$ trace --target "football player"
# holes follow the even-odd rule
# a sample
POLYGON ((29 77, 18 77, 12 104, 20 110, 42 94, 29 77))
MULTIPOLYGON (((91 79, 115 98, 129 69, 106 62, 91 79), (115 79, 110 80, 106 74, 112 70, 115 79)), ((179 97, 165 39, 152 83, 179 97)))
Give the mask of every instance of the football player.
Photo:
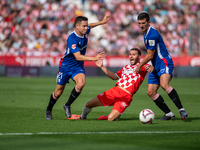
POLYGON ((61 59, 59 65, 59 70, 57 76, 57 85, 55 91, 51 94, 50 98, 49 103, 46 110, 46 119, 48 120, 52 120, 52 109, 55 104, 64 91, 66 83, 70 83, 69 82, 70 77, 75 83, 76 84, 71 93, 68 100, 64 105, 63 108, 65 110, 65 114, 69 119, 71 116, 71 111, 70 107, 71 105, 80 94, 85 84, 85 78, 84 61, 96 61, 100 59, 103 59, 104 55, 104 51, 100 53, 94 57, 85 56, 90 30, 91 29, 97 26, 102 25, 107 23, 109 19, 109 15, 105 15, 102 21, 96 23, 92 23, 88 24, 88 18, 83 16, 78 16, 75 20, 74 25, 75 27, 75 31, 70 34, 67 40, 66 51, 64 55, 61 59))
POLYGON ((158 31, 154 28, 150 26, 150 17, 148 13, 148 12, 143 11, 139 13, 138 18, 138 23, 140 27, 143 32, 144 40, 145 45, 148 52, 146 56, 140 63, 136 68, 136 72, 140 71, 142 66, 150 61, 155 68, 154 72, 150 73, 148 80, 148 85, 147 94, 164 113, 165 113, 163 117, 158 120, 170 120, 175 118, 174 112, 173 114, 164 101, 161 95, 157 93, 158 88, 161 86, 165 91, 177 107, 180 113, 181 117, 181 119, 185 119, 188 115, 188 114, 183 107, 176 91, 170 84, 170 82, 173 76, 172 74, 174 66, 173 63, 172 59, 168 52, 166 47, 161 36, 158 31))
POLYGON ((103 65, 103 61, 101 60, 96 61, 96 65, 110 78, 113 80, 118 80, 113 88, 110 89, 98 95, 90 101, 86 103, 84 107, 81 115, 74 115, 73 114, 72 119, 86 119, 88 114, 90 113, 93 107, 102 106, 106 107, 109 106, 113 106, 111 113, 109 115, 101 116, 97 119, 100 120, 104 120, 113 121, 117 120, 130 104, 132 102, 132 98, 135 93, 136 93, 143 81, 145 77, 147 72, 152 72, 154 69, 154 67, 149 65, 142 66, 140 72, 135 72, 135 68, 139 65, 141 55, 141 51, 140 50, 136 48, 132 48, 129 53, 130 66, 129 64, 125 66, 120 70, 116 73, 113 72, 109 70, 104 66, 103 65))

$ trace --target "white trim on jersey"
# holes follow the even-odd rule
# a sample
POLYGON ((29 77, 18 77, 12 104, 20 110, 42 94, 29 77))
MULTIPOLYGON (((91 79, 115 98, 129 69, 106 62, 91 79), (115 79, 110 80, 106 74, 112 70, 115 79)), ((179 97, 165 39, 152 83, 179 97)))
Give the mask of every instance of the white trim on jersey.
POLYGON ((84 34, 83 36, 79 36, 75 31, 71 32, 76 34, 75 35, 81 38, 84 38, 84 34))
POLYGON ((157 52, 160 59, 163 59, 163 55, 162 57, 160 50, 159 43, 157 43, 157 52))
POLYGON ((169 69, 166 65, 166 73, 170 74, 169 73, 169 69))
POLYGON ((118 78, 119 80, 120 78, 117 74, 116 72, 115 74, 118 78))
POLYGON ((149 31, 148 29, 147 33, 145 37, 146 39, 146 36, 147 36, 149 32, 152 27, 150 25, 149 27, 149 31))
MULTIPOLYGON (((163 57, 160 52, 160 48, 158 42, 157 45, 157 50, 159 58, 164 61, 163 58, 163 57)), ((166 65, 166 73, 170 74, 169 73, 169 69, 166 65)))

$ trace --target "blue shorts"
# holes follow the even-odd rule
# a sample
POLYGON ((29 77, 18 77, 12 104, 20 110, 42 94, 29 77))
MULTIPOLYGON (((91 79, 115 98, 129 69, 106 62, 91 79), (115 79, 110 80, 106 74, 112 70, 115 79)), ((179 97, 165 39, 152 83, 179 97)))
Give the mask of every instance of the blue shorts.
POLYGON ((165 62, 161 63, 159 66, 159 68, 158 68, 153 72, 149 74, 148 80, 148 84, 159 84, 160 86, 160 77, 161 75, 166 73, 171 75, 171 79, 173 76, 173 69, 174 67, 173 62, 167 65, 167 66, 163 63, 165 62))
POLYGON ((64 68, 60 68, 58 73, 57 74, 57 84, 60 85, 66 85, 64 84, 69 83, 69 80, 70 78, 74 81, 73 79, 75 75, 76 76, 78 74, 83 73, 85 76, 85 72, 84 68, 81 67, 77 68, 73 69, 75 70, 67 70, 67 69, 63 67, 64 68))

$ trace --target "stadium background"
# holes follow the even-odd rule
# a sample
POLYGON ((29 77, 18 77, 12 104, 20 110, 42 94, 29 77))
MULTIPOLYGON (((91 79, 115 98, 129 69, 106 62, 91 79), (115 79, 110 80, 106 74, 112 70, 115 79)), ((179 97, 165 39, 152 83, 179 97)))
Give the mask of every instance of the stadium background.
MULTIPOLYGON (((143 37, 136 20, 138 12, 145 10, 149 12, 151 16, 151 25, 157 29, 162 35, 169 52, 174 61, 175 67, 174 73, 175 77, 200 77, 200 4, 200 0, 193 0, 191 1, 185 0, 100 0, 24 0, 2 0, 0 3, 0 76, 16 77, 27 76, 53 76, 57 74, 59 60, 65 52, 65 46, 68 35, 74 30, 73 23, 76 16, 80 15, 84 15, 89 18, 89 22, 95 22, 102 19, 105 14, 110 14, 110 20, 106 25, 100 26, 93 29, 90 35, 87 51, 87 55, 92 56, 104 50, 107 54, 105 61, 106 66, 114 71, 128 63, 127 54, 130 48, 137 47, 142 50, 143 58, 146 52, 143 42, 143 37)), ((85 62, 86 74, 89 76, 103 75, 101 71, 95 66, 93 62, 85 62)))
MULTIPOLYGON (((200 150, 200 123, 199 108, 200 86, 199 23, 198 12, 200 4, 199 0, 166 0, 162 1, 152 0, 104 0, 99 1, 85 0, 83 5, 81 0, 61 0, 57 1, 43 0, 0 0, 0 121, 0 150, 57 150, 65 148, 76 150, 100 150, 104 149, 115 150, 133 149, 152 150, 200 150), (143 58, 146 52, 143 46, 143 40, 142 35, 135 19, 138 12, 143 9, 150 11, 152 18, 152 26, 156 27, 162 35, 169 51, 173 58, 175 65, 174 75, 176 78, 169 84, 177 89, 181 100, 189 115, 187 119, 182 121, 176 107, 170 100, 167 94, 160 88, 158 92, 161 94, 170 108, 176 114, 176 119, 172 121, 161 122, 157 120, 164 115, 149 98, 146 93, 147 89, 147 78, 143 83, 138 92, 134 95, 133 102, 120 119, 114 122, 102 121, 97 120, 98 116, 110 114, 112 107, 103 107, 95 108, 87 119, 78 121, 67 119, 62 108, 74 86, 73 81, 65 87, 65 91, 54 108, 53 115, 54 120, 50 122, 45 119, 45 110, 49 100, 49 96, 55 88, 56 76, 58 69, 58 61, 65 51, 65 45, 67 37, 73 30, 73 21, 76 16, 84 14, 89 18, 89 22, 97 21, 103 17, 104 13, 111 13, 111 18, 108 24, 92 29, 90 35, 87 55, 93 55, 104 49, 107 53, 105 62, 109 69, 116 70, 121 66, 128 63, 127 50, 133 46, 142 49, 143 58), (152 124, 142 124, 138 118, 139 113, 143 108, 148 108, 154 111, 156 118, 152 124)), ((80 97, 73 103, 72 114, 81 114, 83 105, 98 94, 114 86, 115 82, 106 77, 100 77, 102 71, 95 67, 93 62, 86 62, 86 72, 87 76, 99 76, 95 77, 87 77, 86 85, 80 97)))

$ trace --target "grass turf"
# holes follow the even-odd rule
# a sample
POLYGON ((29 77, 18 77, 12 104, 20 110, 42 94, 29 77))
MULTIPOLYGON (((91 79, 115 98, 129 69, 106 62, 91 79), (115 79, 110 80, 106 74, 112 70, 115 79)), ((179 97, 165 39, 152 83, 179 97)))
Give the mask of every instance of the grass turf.
MULTIPOLYGON (((88 116, 87 120, 68 120, 65 116, 62 107, 67 100, 70 93, 74 86, 72 80, 66 87, 65 91, 56 104, 53 110, 53 116, 54 120, 50 121, 45 120, 45 110, 49 100, 50 95, 54 90, 56 85, 55 78, 8 78, 0 77, 0 131, 0 150, 13 149, 17 150, 34 149, 50 150, 57 149, 110 149, 130 149, 132 148, 144 150, 142 149, 155 150, 160 149, 167 150, 180 149, 184 150, 191 149, 200 149, 200 118, 199 114, 200 98, 200 79, 174 78, 171 84, 178 92, 183 105, 189 114, 189 117, 184 121, 180 119, 180 115, 176 107, 163 90, 159 88, 159 93, 162 95, 170 109, 175 113, 176 117, 174 121, 157 121, 163 114, 146 94, 147 86, 147 82, 146 78, 138 91, 133 97, 133 101, 118 121, 110 122, 103 120, 101 121, 97 120, 98 116, 109 114, 113 107, 100 107, 94 108, 88 116), (143 124, 138 120, 139 113, 143 108, 148 108, 154 111, 156 117, 152 124, 143 124), (6 133, 22 133, 21 135, 9 135, 6 133), (26 136, 24 133, 32 133, 26 136)), ((72 105, 72 114, 81 114, 84 104, 100 93, 114 86, 115 82, 106 77, 87 77, 86 84, 82 93, 72 105)))

